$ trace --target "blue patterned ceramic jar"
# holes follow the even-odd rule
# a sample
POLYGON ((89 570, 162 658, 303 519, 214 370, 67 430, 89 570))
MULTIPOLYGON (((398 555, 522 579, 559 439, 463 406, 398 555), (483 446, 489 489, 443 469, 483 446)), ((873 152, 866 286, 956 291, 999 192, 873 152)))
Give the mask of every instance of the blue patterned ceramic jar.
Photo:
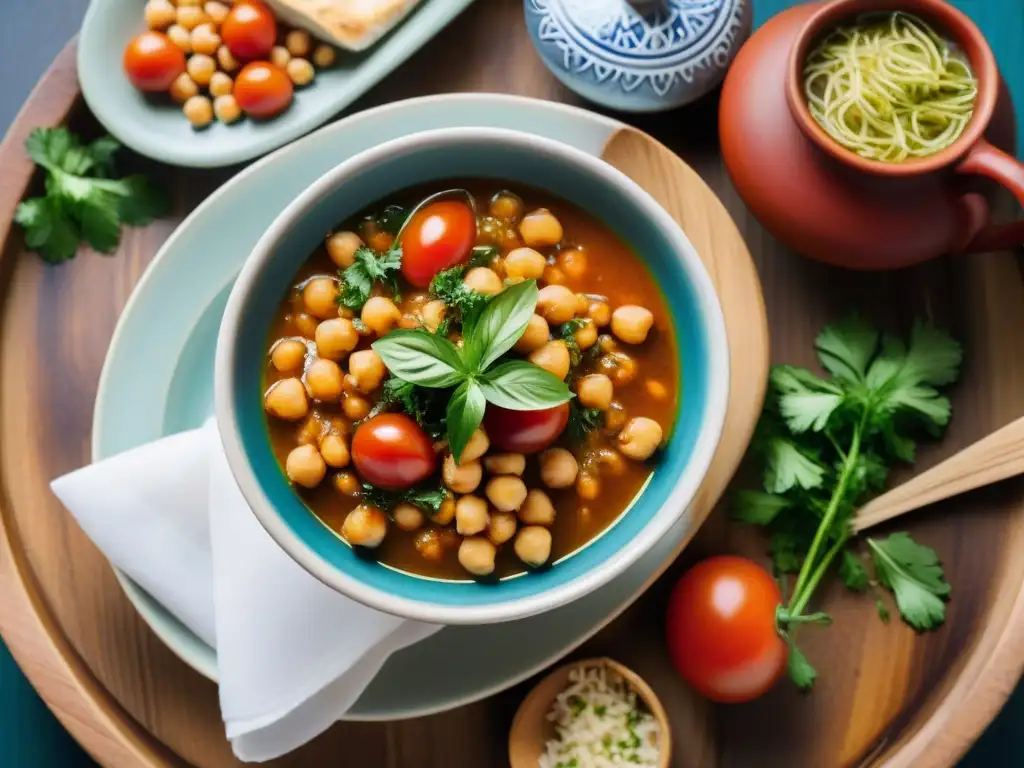
POLYGON ((694 101, 718 85, 751 28, 752 0, 524 0, 526 23, 536 47, 548 68, 568 87, 590 101, 621 111, 648 112, 670 109, 694 101))

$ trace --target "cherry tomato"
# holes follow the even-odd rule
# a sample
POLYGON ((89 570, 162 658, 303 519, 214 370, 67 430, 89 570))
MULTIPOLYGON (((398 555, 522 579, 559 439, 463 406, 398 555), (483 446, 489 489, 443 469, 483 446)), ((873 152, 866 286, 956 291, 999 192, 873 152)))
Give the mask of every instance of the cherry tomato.
POLYGON ((240 109, 251 117, 266 118, 275 116, 289 106, 293 97, 293 87, 290 79, 281 69, 266 62, 250 62, 237 75, 234 87, 234 96, 240 109))
POLYGON ((775 612, 782 599, 779 587, 769 573, 752 561, 736 556, 720 556, 708 559, 696 565, 681 578, 670 597, 667 609, 667 639, 669 652, 676 669, 689 684, 704 696, 714 701, 727 703, 749 701, 763 694, 777 681, 787 664, 788 648, 775 629, 775 612))
POLYGON ((471 208, 464 203, 456 201, 439 201, 425 206, 410 219, 403 230, 400 244, 403 252, 402 267, 403 275, 409 283, 418 288, 427 288, 435 274, 467 260, 475 243, 477 228, 475 216, 471 208))
POLYGON ((168 90, 173 82, 186 70, 186 61, 184 53, 163 32, 147 31, 132 39, 125 48, 123 59, 123 67, 131 83, 138 89, 148 92, 162 92, 168 90))
POLYGON ((221 26, 220 33, 224 43, 235 57, 245 61, 268 56, 277 39, 277 25, 273 13, 259 2, 235 3, 221 26))
POLYGON ((436 471, 437 460, 430 438, 414 420, 404 414, 381 414, 362 423, 354 433, 351 447, 352 459, 357 471, 364 480, 378 487, 393 490, 408 488, 425 479, 436 471))
POLYGON ((485 414, 484 423, 491 444, 505 451, 528 454, 537 452, 547 447, 559 437, 567 425, 569 412, 568 402, 549 409, 526 411, 511 410, 488 404, 485 414))

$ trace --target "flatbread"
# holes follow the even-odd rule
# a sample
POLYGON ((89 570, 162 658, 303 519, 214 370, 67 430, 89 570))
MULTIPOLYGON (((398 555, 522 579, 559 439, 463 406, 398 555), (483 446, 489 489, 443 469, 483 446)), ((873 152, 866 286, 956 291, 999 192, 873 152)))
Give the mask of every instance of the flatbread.
POLYGON ((293 26, 304 28, 319 38, 349 50, 360 51, 372 45, 400 22, 421 0, 266 0, 281 20, 293 26))

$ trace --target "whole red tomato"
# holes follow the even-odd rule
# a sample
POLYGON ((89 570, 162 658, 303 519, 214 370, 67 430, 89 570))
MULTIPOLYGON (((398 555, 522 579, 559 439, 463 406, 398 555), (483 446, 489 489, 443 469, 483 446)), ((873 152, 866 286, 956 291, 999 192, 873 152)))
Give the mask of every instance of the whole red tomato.
POLYGON ((249 116, 259 118, 267 118, 275 116, 289 106, 293 97, 293 86, 291 81, 281 69, 266 62, 250 62, 237 75, 234 87, 234 95, 239 108, 249 116))
POLYGON ((507 409, 492 405, 488 405, 485 413, 484 424, 491 444, 505 451, 528 454, 537 452, 547 447, 559 437, 567 425, 569 413, 568 402, 551 408, 542 410, 522 411, 507 409))
POLYGON ((221 26, 220 33, 224 43, 235 57, 244 60, 249 60, 267 57, 275 43, 277 35, 277 25, 273 13, 259 2, 250 1, 234 4, 221 26))
POLYGON ((737 556, 721 556, 708 559, 696 565, 681 578, 670 597, 667 609, 667 639, 669 652, 676 669, 689 684, 707 698, 719 702, 740 702, 752 700, 767 691, 778 679, 787 664, 788 648, 775 629, 775 612, 782 599, 780 588, 769 573, 752 561, 737 556))
POLYGON ((414 214, 403 229, 400 241, 402 249, 402 269, 405 279, 416 288, 427 288, 436 274, 468 259, 476 239, 477 227, 474 211, 462 201, 439 201, 425 206, 414 214))
POLYGON ((362 423, 354 433, 351 447, 352 459, 358 473, 366 481, 378 487, 391 490, 398 490, 408 488, 424 480, 436 471, 437 461, 430 438, 414 420, 404 414, 390 413, 376 416, 362 423))
POLYGON ((173 82, 186 70, 186 59, 184 53, 164 33, 156 31, 147 31, 133 38, 126 47, 123 56, 123 68, 134 87, 147 92, 162 92, 168 90, 173 82))

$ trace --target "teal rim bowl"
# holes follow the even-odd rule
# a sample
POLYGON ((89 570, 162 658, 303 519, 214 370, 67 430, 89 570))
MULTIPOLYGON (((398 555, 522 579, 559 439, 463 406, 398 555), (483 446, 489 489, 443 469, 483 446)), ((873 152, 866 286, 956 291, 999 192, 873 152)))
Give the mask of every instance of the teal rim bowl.
POLYGON ((215 404, 218 427, 232 473, 254 514, 273 539, 297 562, 326 585, 373 608, 406 618, 443 624, 475 624, 513 620, 559 607, 607 583, 639 558, 686 513, 711 463, 724 423, 729 383, 727 339, 722 311, 709 276, 685 234, 657 202, 630 179, 598 158, 556 141, 505 129, 458 128, 422 132, 382 144, 335 166, 290 204, 272 223, 247 260, 230 295, 218 337, 215 372, 215 404), (307 508, 290 486, 271 449, 263 410, 261 384, 272 317, 296 272, 332 228, 365 207, 408 187, 457 178, 488 178, 540 188, 575 203, 610 226, 644 260, 664 294, 672 314, 681 369, 680 404, 657 468, 641 494, 616 522, 587 545, 543 570, 499 582, 440 581, 400 572, 357 554, 307 508))

